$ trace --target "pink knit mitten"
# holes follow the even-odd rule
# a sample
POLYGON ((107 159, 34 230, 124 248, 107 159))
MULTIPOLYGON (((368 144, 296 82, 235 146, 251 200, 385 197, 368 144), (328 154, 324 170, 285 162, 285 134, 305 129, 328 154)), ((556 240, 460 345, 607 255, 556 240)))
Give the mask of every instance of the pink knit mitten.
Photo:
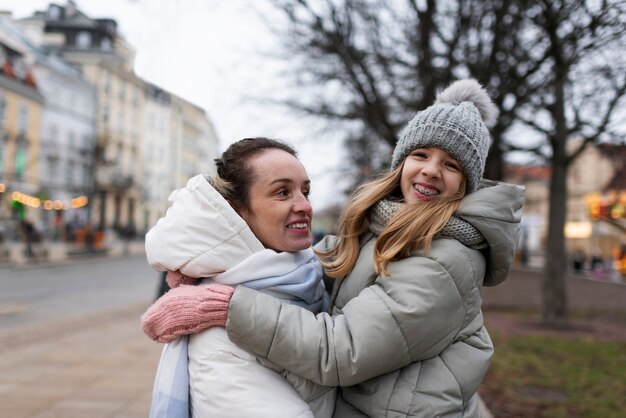
POLYGON ((166 281, 170 288, 174 288, 183 285, 192 285, 197 284, 199 279, 190 277, 183 274, 178 270, 176 271, 167 271, 166 281))
POLYGON ((207 286, 196 286, 182 285, 170 290, 153 304, 142 316, 142 327, 145 334, 152 339, 159 342, 169 342, 181 335, 197 333, 214 326, 225 327, 229 303, 234 289, 228 286, 214 284, 207 286))

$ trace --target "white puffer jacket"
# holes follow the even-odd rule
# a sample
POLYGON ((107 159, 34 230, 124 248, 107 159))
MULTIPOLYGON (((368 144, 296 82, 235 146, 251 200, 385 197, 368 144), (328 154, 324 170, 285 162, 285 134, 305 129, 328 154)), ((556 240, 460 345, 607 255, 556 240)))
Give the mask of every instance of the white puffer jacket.
MULTIPOLYGON (((327 307, 327 298, 321 279, 321 268, 315 260, 311 249, 295 253, 278 253, 264 248, 244 221, 201 174, 189 180, 186 187, 172 193, 170 200, 173 204, 146 236, 146 252, 149 264, 157 270, 179 270, 189 277, 204 278, 203 283, 216 282, 234 286, 240 284, 268 293, 284 302, 306 307, 315 313, 327 307)), ((288 373, 281 374, 260 364, 256 356, 232 343, 223 328, 212 328, 190 337, 188 348, 191 409, 191 415, 195 417, 217 416, 222 417, 332 417, 336 395, 334 388, 320 386, 288 373)))

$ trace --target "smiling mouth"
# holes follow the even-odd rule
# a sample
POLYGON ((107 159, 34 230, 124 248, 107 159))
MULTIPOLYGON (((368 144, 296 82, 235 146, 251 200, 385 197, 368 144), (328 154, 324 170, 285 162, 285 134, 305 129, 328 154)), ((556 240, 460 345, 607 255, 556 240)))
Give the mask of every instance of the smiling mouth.
POLYGON ((295 223, 287 226, 288 229, 296 229, 300 230, 309 228, 308 227, 308 224, 306 223, 295 223))
POLYGON ((432 188, 425 187, 418 184, 414 184, 413 187, 418 193, 428 196, 435 196, 441 193, 437 190, 432 188))

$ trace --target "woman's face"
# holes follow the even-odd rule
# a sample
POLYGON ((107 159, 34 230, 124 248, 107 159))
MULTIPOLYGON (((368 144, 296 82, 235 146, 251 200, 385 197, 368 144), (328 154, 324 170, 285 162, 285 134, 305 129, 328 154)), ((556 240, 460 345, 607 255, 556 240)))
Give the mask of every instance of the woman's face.
POLYGON ((430 147, 428 148, 418 148, 414 150, 406 157, 402 170, 400 182, 402 194, 405 202, 409 203, 451 196, 457 192, 461 186, 463 179, 463 173, 459 164, 452 156, 442 149, 430 147))
POLYGON ((284 251, 291 252, 300 251, 310 247, 312 243, 311 222, 313 211, 308 198, 310 190, 310 181, 306 171, 298 159, 283 150, 275 149, 269 149, 251 158, 249 163, 255 177, 249 191, 249 208, 238 211, 240 215, 247 223, 252 231, 265 247, 277 251, 284 251))

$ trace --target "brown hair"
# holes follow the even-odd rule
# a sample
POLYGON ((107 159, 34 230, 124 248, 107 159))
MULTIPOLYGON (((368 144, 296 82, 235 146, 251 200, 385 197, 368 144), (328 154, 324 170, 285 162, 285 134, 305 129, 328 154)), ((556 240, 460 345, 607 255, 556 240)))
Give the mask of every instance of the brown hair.
POLYGON ((279 140, 262 137, 255 137, 253 138, 244 138, 230 145, 223 153, 220 158, 214 159, 217 170, 217 175, 209 180, 211 184, 236 210, 243 209, 249 209, 249 189, 255 179, 255 175, 249 163, 250 159, 256 155, 266 150, 275 149, 282 150, 297 158, 297 152, 290 146, 279 140))
MULTIPOLYGON (((388 276, 387 267, 389 262, 408 257, 421 248, 428 254, 434 237, 445 225, 453 213, 457 210, 466 190, 465 175, 459 190, 450 197, 408 204, 394 214, 376 241, 374 251, 374 263, 376 273, 388 276)), ((369 224, 367 217, 369 210, 381 200, 399 193, 400 180, 404 162, 393 170, 377 179, 359 186, 352 195, 348 205, 344 208, 340 220, 337 244, 330 251, 317 253, 328 277, 338 278, 347 275, 354 267, 360 251, 359 237, 368 230, 369 224)))

